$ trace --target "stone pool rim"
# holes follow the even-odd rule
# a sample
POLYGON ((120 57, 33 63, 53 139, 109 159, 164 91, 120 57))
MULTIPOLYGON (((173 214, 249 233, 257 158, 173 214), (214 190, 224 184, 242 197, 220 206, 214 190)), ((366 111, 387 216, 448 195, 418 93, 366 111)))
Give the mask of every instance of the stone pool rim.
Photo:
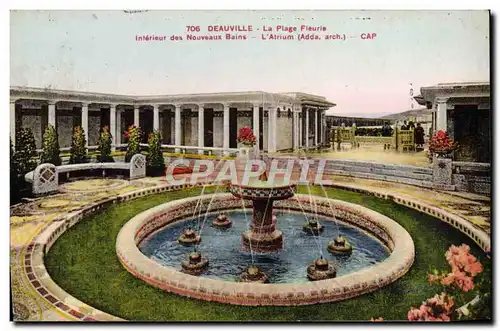
MULTIPOLYGON (((138 244, 152 233, 182 219, 189 219, 193 211, 186 212, 200 200, 200 196, 174 200, 147 210, 135 216, 124 225, 117 236, 116 251, 118 259, 127 271, 151 285, 166 291, 193 298, 236 305, 257 306, 282 306, 303 305, 339 301, 358 296, 378 289, 393 282, 404 275, 410 268, 414 261, 415 251, 413 240, 407 231, 395 221, 366 207, 343 201, 314 196, 313 200, 320 206, 306 205, 310 200, 309 195, 300 194, 288 200, 279 201, 276 207, 281 209, 300 199, 305 210, 313 213, 318 207, 318 214, 332 219, 331 210, 332 206, 335 216, 342 215, 343 222, 356 226, 374 235, 390 249, 391 253, 385 260, 373 266, 333 279, 304 283, 259 284, 231 282, 188 275, 171 267, 162 265, 146 256, 139 250, 138 244), (352 217, 352 220, 346 220, 345 216, 352 217), (315 210, 307 210, 308 207, 315 210)), ((203 196, 202 201, 209 201, 214 197, 210 211, 233 209, 241 204, 241 200, 228 193, 217 193, 203 196), (217 208, 217 202, 222 202, 221 208, 217 208)))

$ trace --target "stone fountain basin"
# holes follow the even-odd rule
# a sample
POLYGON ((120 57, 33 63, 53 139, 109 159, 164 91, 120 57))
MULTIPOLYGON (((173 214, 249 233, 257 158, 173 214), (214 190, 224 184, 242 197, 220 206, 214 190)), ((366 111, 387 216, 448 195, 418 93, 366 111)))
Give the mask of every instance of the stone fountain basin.
POLYGON ((390 256, 376 265, 333 279, 297 284, 260 284, 231 282, 188 275, 168 266, 164 266, 142 254, 138 247, 143 240, 171 223, 192 217, 194 213, 205 212, 211 200, 210 212, 242 208, 242 202, 246 207, 251 208, 251 201, 243 201, 229 193, 202 196, 177 200, 160 205, 139 214, 126 223, 119 233, 116 242, 116 251, 120 262, 130 273, 150 284, 167 291, 192 298, 231 304, 255 306, 259 305, 278 306, 303 305, 343 300, 376 290, 395 281, 408 271, 414 260, 415 251, 412 238, 404 228, 391 219, 365 207, 342 201, 318 197, 314 197, 315 203, 311 204, 309 195, 296 195, 291 199, 274 202, 277 209, 299 209, 297 199, 300 199, 303 209, 310 213, 314 212, 327 217, 335 217, 368 232, 384 243, 391 252, 390 256))

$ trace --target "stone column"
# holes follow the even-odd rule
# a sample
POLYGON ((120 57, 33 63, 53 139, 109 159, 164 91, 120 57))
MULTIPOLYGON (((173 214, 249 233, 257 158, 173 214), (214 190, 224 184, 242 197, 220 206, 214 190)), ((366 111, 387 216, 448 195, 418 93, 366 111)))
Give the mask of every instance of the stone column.
MULTIPOLYGON (((229 142, 229 128, 230 124, 229 117, 229 106, 228 104, 224 104, 223 117, 223 147, 224 149, 228 149, 230 145, 229 142)), ((225 151, 226 155, 227 154, 229 152, 225 151)))
POLYGON ((10 103, 10 135, 13 147, 15 147, 16 126, 16 107, 15 100, 11 100, 10 103))
POLYGON ((121 129, 121 122, 122 110, 118 109, 117 108, 116 115, 116 129, 115 134, 116 136, 115 141, 117 145, 120 145, 121 143, 121 138, 122 134, 121 129))
POLYGON ((306 113, 305 111, 306 116, 305 121, 306 121, 305 130, 305 147, 308 148, 309 146, 309 110, 310 109, 306 108, 306 113))
POLYGON ((82 128, 84 131, 85 139, 86 143, 86 147, 90 146, 89 145, 89 141, 88 122, 88 104, 84 103, 82 103, 81 114, 81 118, 82 128))
POLYGON ((320 143, 324 143, 325 141, 325 119, 324 121, 325 116, 323 111, 320 111, 320 143))
MULTIPOLYGON (((182 132, 181 123, 181 105, 177 104, 179 105, 175 105, 175 145, 180 146, 181 144, 181 137, 182 132)), ((180 151, 179 147, 174 150, 178 153, 180 152, 180 151)))
POLYGON ((269 108, 268 113, 268 152, 272 153, 276 151, 276 114, 277 112, 276 105, 274 105, 269 108))
POLYGON ((260 110, 259 105, 253 105, 253 132, 256 137, 256 143, 257 149, 260 149, 260 139, 259 124, 260 120, 259 115, 260 113, 259 108, 260 110))
POLYGON ((298 147, 302 147, 303 135, 302 131, 303 125, 303 121, 301 113, 298 113, 298 137, 299 141, 298 143, 298 147))
POLYGON ((153 131, 155 131, 159 130, 159 105, 155 104, 154 106, 153 104, 153 131))
POLYGON ((110 107, 110 132, 112 136, 112 151, 115 151, 116 149, 116 105, 112 104, 110 107))
POLYGON ((141 126, 140 125, 140 114, 139 105, 134 105, 134 125, 137 127, 141 126))
POLYGON ((436 130, 438 131, 440 130, 447 131, 447 105, 446 103, 448 99, 446 98, 438 98, 436 99, 437 105, 437 111, 436 130))
MULTIPOLYGON (((199 104, 201 105, 198 105, 198 146, 200 147, 204 147, 204 105, 199 104)), ((205 150, 201 149, 197 152, 200 154, 204 154, 204 151, 205 150)))
POLYGON ((55 129, 56 127, 56 107, 55 102, 51 101, 53 102, 49 102, 48 107, 48 124, 54 126, 55 129))
POLYGON ((315 122, 314 137, 314 145, 317 146, 319 141, 319 136, 318 127, 319 123, 318 118, 319 112, 317 108, 315 108, 314 111, 315 122))

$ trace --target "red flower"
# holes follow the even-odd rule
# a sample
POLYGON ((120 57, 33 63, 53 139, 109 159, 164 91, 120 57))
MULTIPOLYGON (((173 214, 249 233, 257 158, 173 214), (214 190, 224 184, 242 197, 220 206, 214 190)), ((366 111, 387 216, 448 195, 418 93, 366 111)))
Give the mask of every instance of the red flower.
POLYGON ((449 136, 445 131, 441 130, 434 134, 429 143, 429 152, 445 153, 445 154, 449 153, 454 150, 458 147, 456 143, 449 136))
POLYGON ((251 129, 247 125, 246 127, 240 128, 239 133, 238 131, 237 141, 244 144, 250 145, 254 145, 256 141, 256 137, 253 133, 251 129))
POLYGON ((441 293, 441 295, 437 295, 437 294, 433 297, 428 299, 418 308, 411 307, 410 311, 409 311, 407 316, 409 321, 449 321, 452 319, 450 317, 453 311, 455 305, 453 297, 449 297, 446 293, 441 293))

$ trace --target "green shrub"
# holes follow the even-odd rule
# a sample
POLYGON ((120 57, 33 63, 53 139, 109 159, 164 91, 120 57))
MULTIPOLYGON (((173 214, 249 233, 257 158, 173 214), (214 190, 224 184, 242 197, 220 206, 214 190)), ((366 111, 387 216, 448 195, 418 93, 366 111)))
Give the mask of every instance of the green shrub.
POLYGON ((37 165, 37 154, 36 150, 35 139, 32 130, 28 128, 20 128, 16 133, 16 146, 14 154, 14 162, 17 167, 19 175, 23 176, 27 173, 35 169, 37 165))
POLYGON ((76 126, 73 131, 72 142, 70 153, 70 157, 69 164, 86 163, 87 161, 87 155, 86 142, 84 130, 80 126, 76 126))
POLYGON ((142 135, 141 128, 133 125, 129 127, 127 131, 126 131, 124 136, 128 143, 127 150, 125 157, 125 162, 130 162, 131 159, 133 155, 138 154, 141 152, 140 147, 141 137, 142 135))
POLYGON ((111 157, 112 149, 112 136, 109 130, 109 126, 104 126, 100 134, 98 145, 98 148, 99 154, 97 158, 99 162, 114 162, 114 160, 112 156, 111 157))
POLYGON ((165 170, 165 164, 161 149, 161 135, 159 131, 155 131, 149 135, 148 140, 148 153, 146 159, 147 168, 146 169, 147 173, 151 176, 155 176, 162 175, 165 170))
MULTIPOLYGON (((361 128, 356 128, 355 135, 358 136, 382 136, 382 133, 383 131, 381 127, 379 128, 369 128, 359 127, 361 128)), ((390 132, 392 137, 394 130, 391 128, 390 132)))
POLYGON ((43 151, 41 157, 41 163, 50 163, 56 166, 61 165, 60 151, 59 147, 58 138, 57 132, 54 126, 48 125, 43 136, 43 151))

